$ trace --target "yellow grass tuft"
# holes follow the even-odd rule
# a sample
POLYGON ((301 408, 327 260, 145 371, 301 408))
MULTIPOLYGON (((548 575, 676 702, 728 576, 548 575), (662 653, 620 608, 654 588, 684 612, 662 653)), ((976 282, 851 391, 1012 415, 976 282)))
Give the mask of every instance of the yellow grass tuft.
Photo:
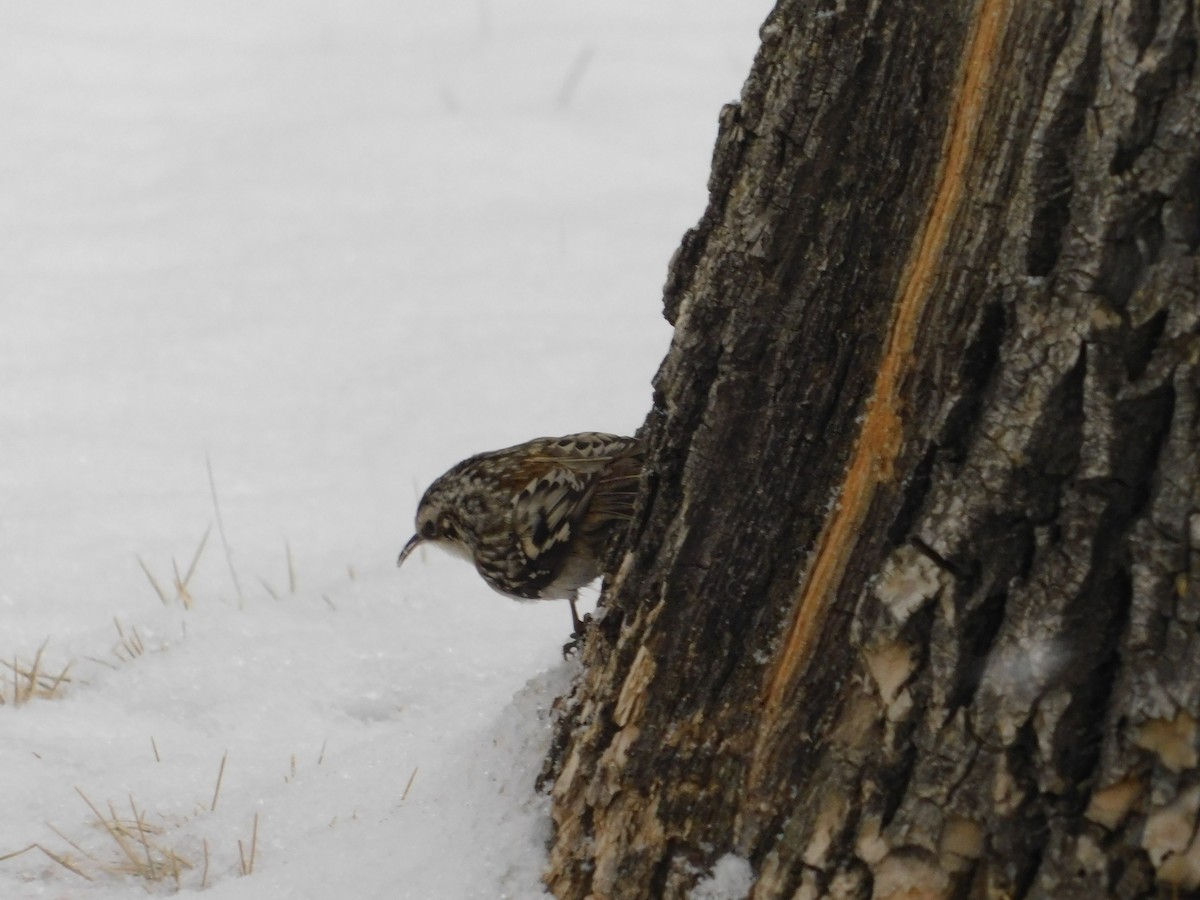
MULTIPOLYGON (((49 822, 47 826, 69 849, 53 849, 37 841, 11 853, 0 855, 0 864, 34 851, 39 852, 63 869, 87 881, 96 881, 106 877, 133 877, 141 880, 146 886, 165 883, 177 890, 185 888, 205 890, 209 885, 210 851, 208 839, 202 840, 202 859, 195 861, 179 850, 166 828, 148 821, 146 812, 130 794, 127 798, 128 810, 118 808, 111 800, 102 805, 95 802, 77 786, 77 793, 93 817, 87 824, 99 829, 108 839, 108 853, 102 848, 89 850, 49 822)), ((252 875, 257 861, 259 814, 255 812, 248 844, 241 838, 236 839, 238 871, 241 876, 252 875)), ((223 774, 225 761, 223 757, 221 768, 223 774)))
POLYGON ((110 801, 107 816, 77 787, 76 791, 96 817, 98 823, 110 837, 120 854, 114 863, 98 863, 102 869, 112 873, 132 875, 152 883, 170 879, 180 888, 182 872, 192 869, 192 863, 161 843, 161 829, 146 822, 144 812, 139 811, 131 794, 129 798, 131 818, 121 818, 110 801))
POLYGON ((190 590, 190 583, 205 548, 212 529, 211 523, 206 529, 200 540, 186 571, 181 575, 177 561, 172 557, 172 569, 174 598, 170 597, 169 593, 155 576, 141 556, 136 557, 139 565, 147 579, 164 606, 169 606, 173 601, 177 601, 186 609, 190 610, 195 602, 190 590))
POLYGON ((43 668, 43 657, 50 638, 46 638, 36 652, 31 663, 24 663, 15 654, 11 661, 0 659, 0 664, 8 670, 7 674, 0 672, 0 705, 20 706, 34 699, 54 699, 62 696, 65 688, 72 681, 69 674, 72 663, 68 662, 64 668, 56 674, 43 668))
POLYGON ((144 654, 146 649, 144 643, 135 625, 127 635, 118 618, 114 617, 114 624, 119 638, 111 652, 122 662, 130 662, 144 654))
POLYGON ((77 787, 77 793, 96 817, 96 823, 110 837, 118 853, 114 860, 106 861, 85 849, 52 825, 46 824, 75 852, 56 852, 39 843, 33 843, 22 849, 0 857, 0 862, 15 858, 33 850, 39 851, 62 868, 87 881, 94 881, 101 875, 132 875, 151 883, 172 881, 177 889, 181 888, 184 874, 193 868, 192 863, 162 842, 161 829, 148 823, 131 796, 129 796, 130 816, 119 815, 111 802, 107 804, 106 814, 77 787))

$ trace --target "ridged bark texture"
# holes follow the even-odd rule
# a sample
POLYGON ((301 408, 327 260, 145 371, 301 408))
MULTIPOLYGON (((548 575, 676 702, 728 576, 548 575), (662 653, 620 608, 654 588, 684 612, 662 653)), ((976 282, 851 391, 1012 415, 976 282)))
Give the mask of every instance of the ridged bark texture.
POLYGON ((547 770, 556 829, 546 881, 558 898, 684 898, 727 853, 748 862, 753 898, 1178 897, 1200 889, 1200 96, 1197 6, 1186 0, 910 0, 782 0, 762 29, 762 47, 739 103, 722 111, 707 210, 672 260, 664 298, 675 332, 644 431, 651 458, 634 535, 604 593, 605 614, 586 640, 582 678, 563 704, 558 743, 547 770))

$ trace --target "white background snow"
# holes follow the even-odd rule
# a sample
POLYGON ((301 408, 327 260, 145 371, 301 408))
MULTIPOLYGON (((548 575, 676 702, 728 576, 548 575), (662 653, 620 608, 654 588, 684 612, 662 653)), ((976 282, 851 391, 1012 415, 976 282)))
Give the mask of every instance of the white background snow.
MULTIPOLYGON (((738 97, 769 3, 714 0, 494 0, 124 2, 8 0, 0 11, 0 659, 26 668, 48 638, 40 667, 53 676, 70 667, 59 697, 15 705, 11 670, 0 666, 0 857, 35 844, 70 861, 90 882, 35 848, 0 863, 0 897, 107 898, 142 895, 142 883, 82 797, 132 826, 135 803, 154 847, 182 858, 181 887, 215 898, 535 898, 550 821, 532 786, 548 737, 546 710, 574 673, 559 655, 571 625, 564 603, 518 604, 494 595, 464 563, 431 550, 394 569, 420 490, 459 458, 545 434, 637 428, 650 404, 650 379, 670 341, 659 298, 667 262, 683 232, 700 216, 719 106, 738 97), (185 602, 175 597, 173 566, 185 572, 210 526, 185 602), (216 526, 209 464, 237 584, 216 526), (248 855, 258 815, 253 874, 243 875, 238 843, 248 855), (164 605, 139 564, 139 557, 168 595, 164 605)), ((149 888, 173 892, 174 877, 149 888)))

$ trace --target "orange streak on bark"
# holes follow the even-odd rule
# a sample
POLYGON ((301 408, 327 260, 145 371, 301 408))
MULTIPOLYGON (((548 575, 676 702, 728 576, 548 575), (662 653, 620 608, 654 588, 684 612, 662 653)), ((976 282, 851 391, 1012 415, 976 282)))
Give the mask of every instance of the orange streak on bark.
POLYGON ((824 615, 842 580, 878 488, 894 479, 893 465, 903 446, 904 432, 901 385, 912 364, 918 329, 956 215, 963 202, 968 167, 973 153, 1012 0, 981 0, 972 38, 960 71, 960 81, 942 150, 942 162, 938 185, 923 229, 906 265, 871 399, 843 484, 839 502, 822 532, 766 697, 768 720, 790 686, 807 667, 824 615))

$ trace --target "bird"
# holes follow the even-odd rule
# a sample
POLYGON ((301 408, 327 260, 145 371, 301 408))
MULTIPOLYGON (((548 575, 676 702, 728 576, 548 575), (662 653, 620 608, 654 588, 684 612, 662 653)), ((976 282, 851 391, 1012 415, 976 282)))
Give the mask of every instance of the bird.
POLYGON ((453 466, 430 485, 419 502, 415 518, 416 532, 399 553, 396 566, 401 566, 420 544, 435 544, 473 563, 485 582, 500 593, 519 600, 566 599, 570 602, 574 638, 582 637, 584 627, 575 607, 579 588, 601 576, 609 549, 628 529, 646 456, 640 439, 598 432, 585 432, 556 437, 542 437, 502 449, 475 455, 453 466))

